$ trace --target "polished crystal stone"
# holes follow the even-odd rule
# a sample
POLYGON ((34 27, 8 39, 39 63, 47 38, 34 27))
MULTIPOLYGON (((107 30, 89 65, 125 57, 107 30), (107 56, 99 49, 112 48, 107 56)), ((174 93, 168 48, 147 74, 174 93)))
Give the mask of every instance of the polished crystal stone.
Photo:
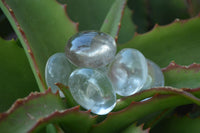
POLYGON ((85 31, 76 34, 70 38, 67 44, 65 49, 66 53, 66 55, 71 62, 75 65, 79 67, 96 68, 105 66, 111 62, 113 60, 116 53, 116 45, 115 40, 111 36, 107 34, 102 32, 90 31, 85 31))
POLYGON ((111 64, 108 71, 108 75, 111 80, 113 85, 116 90, 116 93, 122 96, 128 96, 140 91, 146 81, 146 80, 148 76, 148 70, 147 63, 145 58, 141 52, 135 49, 128 48, 120 51, 116 56, 114 60, 111 64))
POLYGON ((164 76, 159 66, 152 61, 148 59, 147 58, 148 70, 148 76, 147 80, 142 89, 143 90, 155 87, 160 87, 164 86, 164 76))
MULTIPOLYGON (((71 73, 75 68, 74 67, 68 60, 64 53, 57 53, 53 55, 48 59, 45 70, 45 79, 48 87, 51 87, 53 93, 60 89, 54 84, 60 82, 61 83, 67 86, 68 84, 68 80, 71 73)), ((60 90, 59 92, 62 97, 64 97, 63 93, 60 90)))
POLYGON ((99 115, 104 115, 110 112, 114 107, 116 103, 116 95, 111 83, 107 76, 103 73, 97 70, 86 68, 80 68, 82 69, 77 69, 70 75, 69 82, 69 87, 72 95, 76 102, 86 109, 91 110, 91 112, 92 112, 99 115))

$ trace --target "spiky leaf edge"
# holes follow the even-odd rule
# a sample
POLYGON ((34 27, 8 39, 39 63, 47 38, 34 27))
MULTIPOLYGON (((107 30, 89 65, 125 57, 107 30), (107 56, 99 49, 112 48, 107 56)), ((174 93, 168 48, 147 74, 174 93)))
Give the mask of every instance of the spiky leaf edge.
MULTIPOLYGON (((23 45, 26 54, 29 59, 29 61, 31 65, 33 72, 36 78, 36 80, 39 86, 40 91, 43 92, 47 89, 46 85, 44 81, 44 74, 41 74, 37 61, 36 61, 34 53, 25 34, 25 33, 21 27, 13 11, 6 2, 6 0, 1 0, 2 5, 4 5, 5 6, 1 8, 4 9, 4 8, 6 9, 2 11, 4 11, 8 14, 10 15, 8 16, 7 16, 10 20, 11 22, 13 19, 13 26, 15 30, 22 38, 22 44, 26 44, 24 45, 23 45)), ((66 5, 63 5, 59 3, 55 0, 54 0, 56 3, 62 7, 63 11, 66 15, 67 19, 73 24, 77 32, 78 32, 78 23, 73 22, 68 16, 67 14, 66 5)))

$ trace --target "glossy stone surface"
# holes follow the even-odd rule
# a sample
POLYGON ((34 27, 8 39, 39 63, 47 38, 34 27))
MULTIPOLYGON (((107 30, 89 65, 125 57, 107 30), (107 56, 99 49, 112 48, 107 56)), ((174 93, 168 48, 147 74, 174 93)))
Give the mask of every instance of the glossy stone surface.
POLYGON ((116 90, 116 93, 122 96, 129 96, 141 90, 141 89, 146 81, 146 80, 148 76, 148 72, 147 63, 145 58, 141 52, 135 49, 128 48, 120 51, 116 56, 114 60, 111 64, 108 71, 108 75, 111 80, 113 85, 116 90))
POLYGON ((164 76, 159 66, 152 61, 148 59, 147 58, 148 70, 148 77, 146 82, 142 89, 143 90, 155 87, 160 87, 164 86, 164 76))
POLYGON ((104 115, 110 112, 114 107, 116 103, 116 95, 111 83, 106 75, 105 75, 101 72, 97 70, 86 68, 80 68, 82 69, 77 69, 70 75, 69 82, 69 87, 72 95, 76 102, 86 109, 89 110, 94 113, 100 115, 104 115))
POLYGON ((71 62, 75 65, 79 67, 96 68, 105 66, 111 62, 113 60, 116 53, 116 44, 114 39, 109 35, 101 32, 91 31, 85 31, 76 34, 70 38, 66 46, 65 51, 66 55, 71 62))
MULTIPOLYGON (((54 93, 60 89, 54 84, 58 82, 59 82, 67 86, 68 84, 68 80, 71 73, 75 68, 73 66, 68 60, 64 53, 57 53, 53 55, 48 59, 45 70, 45 79, 48 87, 52 87, 51 88, 54 93)), ((61 96, 64 97, 64 96, 61 91, 59 91, 61 96)))

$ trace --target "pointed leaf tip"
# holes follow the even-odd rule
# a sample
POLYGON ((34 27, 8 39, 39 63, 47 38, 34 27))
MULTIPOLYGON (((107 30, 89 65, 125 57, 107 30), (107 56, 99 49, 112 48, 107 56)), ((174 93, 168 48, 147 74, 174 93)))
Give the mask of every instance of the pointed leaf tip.
POLYGON ((118 36, 118 34, 121 26, 121 22, 125 7, 126 3, 126 0, 116 0, 112 5, 102 25, 100 31, 110 34, 117 42, 118 36))

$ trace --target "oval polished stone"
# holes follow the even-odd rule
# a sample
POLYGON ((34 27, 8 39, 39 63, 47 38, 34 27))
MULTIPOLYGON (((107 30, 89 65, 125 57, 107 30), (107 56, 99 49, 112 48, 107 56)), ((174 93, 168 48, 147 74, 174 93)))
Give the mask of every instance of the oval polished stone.
POLYGON ((145 58, 141 52, 135 49, 127 48, 122 50, 116 55, 116 56, 113 62, 110 64, 108 72, 108 76, 109 76, 115 89, 116 89, 116 93, 122 96, 129 96, 141 90, 141 89, 146 81, 146 80, 148 76, 148 72, 147 63, 145 58))
POLYGON ((69 85, 70 91, 72 95, 76 102, 86 109, 89 110, 94 113, 100 115, 104 115, 110 112, 114 107, 116 103, 116 95, 111 83, 107 76, 103 73, 97 70, 86 68, 80 68, 82 69, 77 69, 74 71, 72 73, 69 78, 69 85))
POLYGON ((107 34, 102 32, 90 31, 85 31, 76 34, 70 38, 66 46, 65 51, 66 55, 71 62, 75 65, 79 67, 95 68, 102 67, 106 66, 108 64, 113 60, 116 53, 116 45, 115 40, 111 36, 107 34))
MULTIPOLYGON (((63 84, 67 86, 68 84, 68 80, 71 73, 75 68, 74 67, 68 60, 64 53, 57 53, 53 55, 48 59, 45 69, 45 79, 48 87, 51 87, 53 93, 60 89, 54 84, 58 82, 63 84)), ((63 97, 65 96, 63 94, 60 90, 59 92, 62 98, 63 97)))
POLYGON ((148 59, 147 58, 148 70, 148 77, 146 82, 142 89, 143 90, 155 87, 160 87, 164 86, 164 76, 160 68, 157 64, 152 61, 148 59))

